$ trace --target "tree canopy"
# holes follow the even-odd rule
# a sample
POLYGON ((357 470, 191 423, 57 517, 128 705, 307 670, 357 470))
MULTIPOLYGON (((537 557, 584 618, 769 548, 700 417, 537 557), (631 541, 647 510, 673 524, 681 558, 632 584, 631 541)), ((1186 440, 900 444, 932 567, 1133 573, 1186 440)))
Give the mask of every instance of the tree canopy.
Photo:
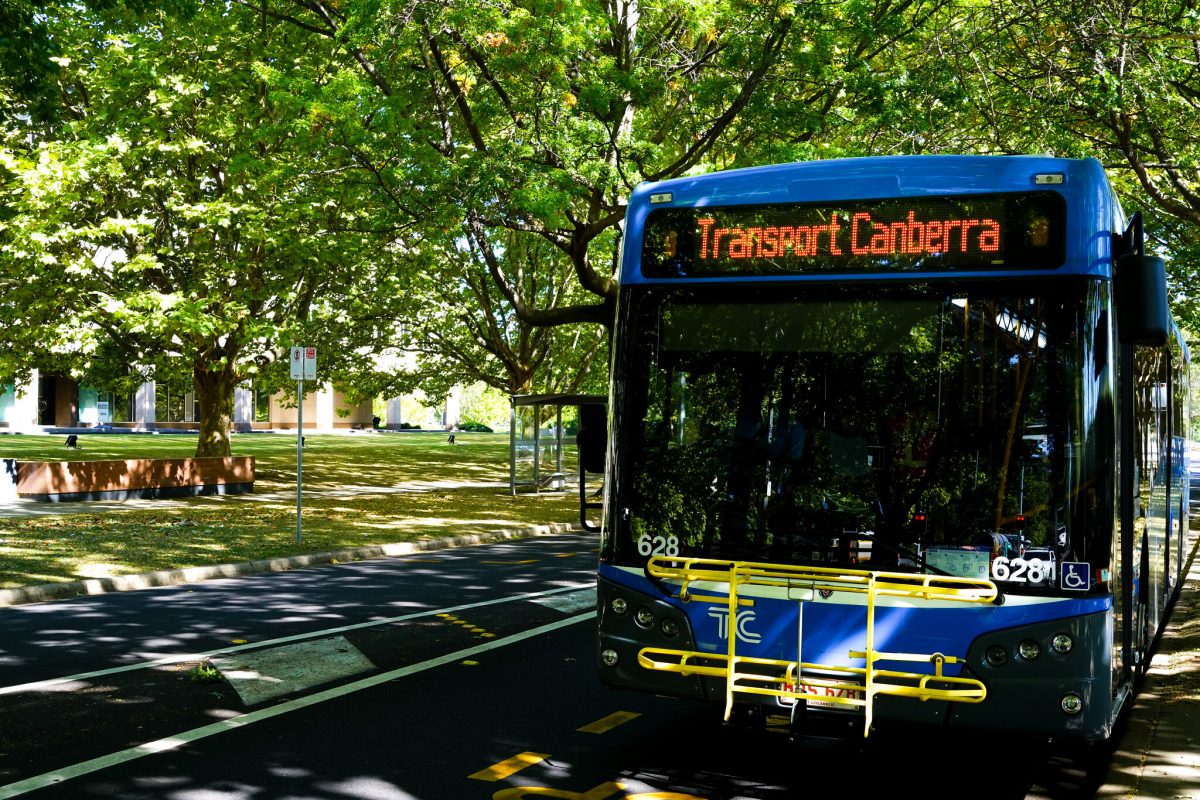
POLYGON ((1109 168, 1127 209, 1144 211, 1158 246, 1170 252, 1178 316, 1195 330, 1200 280, 1200 141, 1190 125, 1199 104, 1200 18, 1187 4, 1169 2, 957 3, 946 0, 869 0, 824 5, 764 0, 690 0, 662 5, 629 0, 357 0, 239 0, 227 5, 94 2, 4 5, 0 101, 0 317, 4 323, 0 378, 50 364, 107 386, 154 374, 190 377, 203 397, 205 448, 227 449, 228 401, 238 381, 284 382, 276 355, 302 335, 323 346, 323 369, 361 395, 480 380, 509 392, 572 390, 602 374, 616 299, 615 277, 625 199, 638 183, 717 169, 793 160, 882 153, 1037 152, 1096 157, 1109 168), (409 356, 380 363, 378 353, 409 356))
POLYGON ((326 54, 296 30, 238 8, 207 7, 186 19, 160 16, 120 31, 98 31, 66 11, 53 22, 60 38, 63 123, 59 137, 22 141, 14 134, 0 157, 8 215, 0 273, 4 288, 5 373, 27 373, 46 352, 72 354, 75 373, 100 385, 119 383, 131 369, 137 379, 184 374, 193 381, 204 414, 198 454, 227 454, 234 387, 275 360, 281 346, 307 325, 314 298, 353 291, 353 273, 367 242, 353 183, 342 180, 324 159, 323 142, 286 94, 270 84, 266 67, 319 76, 326 54))

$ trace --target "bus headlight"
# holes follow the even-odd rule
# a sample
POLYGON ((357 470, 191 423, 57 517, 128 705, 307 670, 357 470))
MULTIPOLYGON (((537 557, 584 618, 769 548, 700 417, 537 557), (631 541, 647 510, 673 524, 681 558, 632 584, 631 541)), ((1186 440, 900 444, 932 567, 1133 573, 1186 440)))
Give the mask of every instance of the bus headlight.
POLYGON ((654 616, 650 609, 643 606, 638 609, 635 615, 636 622, 643 627, 651 627, 654 623, 654 616))
POLYGON ((666 637, 671 638, 675 637, 679 631, 678 623, 673 618, 665 617, 660 624, 660 630, 666 637))
POLYGON ((1036 641, 1029 639, 1024 639, 1018 645, 1018 652, 1023 659, 1030 661, 1037 659, 1040 655, 1041 650, 1039 645, 1036 641))
POLYGON ((1062 697, 1060 703, 1061 708, 1064 713, 1072 716, 1077 715, 1083 711, 1083 702, 1081 697, 1076 694, 1067 694, 1062 697))
POLYGON ((608 667, 614 667, 618 661, 618 655, 616 651, 611 649, 606 649, 601 652, 601 659, 603 664, 608 667))
POLYGON ((994 645, 986 649, 985 657, 988 664, 993 667, 1002 667, 1008 662, 1008 654, 1006 648, 996 645, 994 645))
POLYGON ((1057 634, 1052 638, 1051 643, 1052 649, 1059 654, 1067 654, 1073 649, 1073 640, 1068 634, 1057 634))
POLYGON ((610 607, 613 612, 618 615, 623 615, 627 613, 628 609, 628 603, 624 598, 616 597, 610 602, 610 607))

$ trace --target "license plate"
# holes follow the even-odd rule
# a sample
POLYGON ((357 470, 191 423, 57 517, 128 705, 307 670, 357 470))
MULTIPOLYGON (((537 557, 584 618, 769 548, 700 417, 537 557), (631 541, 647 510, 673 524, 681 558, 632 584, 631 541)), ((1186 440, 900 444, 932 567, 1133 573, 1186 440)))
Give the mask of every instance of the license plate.
MULTIPOLYGON (((826 698, 843 698, 860 701, 865 699, 865 691, 853 684, 826 686, 820 686, 802 682, 800 690, 810 695, 804 698, 809 708, 831 708, 836 710, 854 712, 861 712, 864 706, 838 702, 826 698)), ((790 698, 780 698, 781 703, 788 706, 793 705, 795 701, 790 698)), ((794 690, 794 685, 789 684, 784 687, 790 691, 794 690)))

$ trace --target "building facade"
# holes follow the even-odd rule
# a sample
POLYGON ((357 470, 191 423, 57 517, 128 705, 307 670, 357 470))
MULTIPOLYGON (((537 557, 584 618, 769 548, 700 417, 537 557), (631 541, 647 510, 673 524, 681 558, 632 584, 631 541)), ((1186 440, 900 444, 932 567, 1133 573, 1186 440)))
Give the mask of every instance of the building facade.
MULTIPOLYGON (((15 432, 34 432, 51 428, 81 428, 108 427, 140 430, 199 429, 200 407, 194 392, 152 382, 143 383, 132 395, 123 396, 80 385, 69 377, 43 373, 35 370, 29 382, 21 386, 0 386, 0 429, 15 432)), ((325 384, 305 396, 303 417, 305 430, 325 431, 372 427, 372 401, 350 404, 342 393, 325 384)), ((234 429, 242 431, 297 428, 298 409, 285 407, 282 395, 271 395, 248 386, 234 390, 234 429)))

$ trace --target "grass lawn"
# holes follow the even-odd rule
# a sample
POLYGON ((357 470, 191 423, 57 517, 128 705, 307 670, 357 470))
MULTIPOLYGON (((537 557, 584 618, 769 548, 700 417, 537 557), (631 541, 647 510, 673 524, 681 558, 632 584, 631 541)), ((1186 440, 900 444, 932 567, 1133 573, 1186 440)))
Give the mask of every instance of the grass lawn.
MULTIPOLYGON (((244 434, 233 437, 233 454, 256 457, 255 494, 150 503, 110 512, 77 512, 36 517, 0 518, 0 588, 277 557, 554 522, 577 522, 579 501, 576 492, 510 495, 507 487, 510 443, 506 434, 457 434, 453 446, 437 433, 307 435, 304 456, 304 543, 295 543, 295 486, 296 448, 294 435, 244 434)), ((80 435, 81 450, 66 450, 63 436, 0 436, 0 457, 24 460, 65 460, 192 457, 196 436, 169 434, 80 435)))

